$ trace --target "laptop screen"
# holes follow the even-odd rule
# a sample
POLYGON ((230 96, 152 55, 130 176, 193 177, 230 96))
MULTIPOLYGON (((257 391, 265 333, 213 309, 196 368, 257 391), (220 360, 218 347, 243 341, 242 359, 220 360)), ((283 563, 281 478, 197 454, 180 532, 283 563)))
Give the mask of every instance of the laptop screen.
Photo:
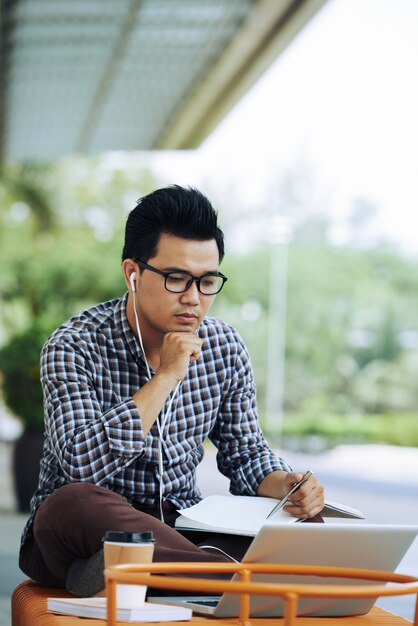
MULTIPOLYGON (((287 525, 268 523, 259 531, 247 551, 242 562, 255 563, 273 563, 345 567, 386 571, 394 571, 418 533, 418 526, 364 524, 359 521, 341 524, 298 524, 287 525)), ((375 598, 344 599, 339 598, 303 598, 298 602, 299 615, 312 616, 338 616, 362 614, 367 613, 375 602, 375 598)), ((206 596, 196 597, 149 597, 149 601, 187 605, 196 613, 211 614, 220 617, 233 617, 239 614, 239 595, 226 593, 220 599, 206 596)), ((282 583, 367 585, 375 582, 311 576, 298 576, 257 574, 252 577, 253 581, 282 583)), ((255 617, 283 616, 283 602, 279 596, 253 596, 251 598, 250 614, 255 617)), ((235 574, 234 579, 240 579, 235 574)))

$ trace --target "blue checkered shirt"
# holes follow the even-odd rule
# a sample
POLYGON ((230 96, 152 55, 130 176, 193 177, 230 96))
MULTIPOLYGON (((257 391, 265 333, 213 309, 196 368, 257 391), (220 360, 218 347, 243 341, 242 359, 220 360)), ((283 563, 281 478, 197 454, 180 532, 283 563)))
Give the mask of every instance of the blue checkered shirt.
MULTIPOLYGON (((84 481, 108 488, 126 497, 129 502, 154 503, 159 498, 158 431, 156 422, 146 436, 143 432, 140 413, 131 396, 148 381, 143 355, 126 317, 127 293, 123 298, 98 305, 71 318, 53 333, 44 346, 41 357, 41 378, 44 394, 45 426, 45 443, 38 488, 31 501, 32 514, 24 530, 22 542, 31 534, 34 514, 41 503, 52 492, 66 483, 84 481)), ((231 326, 213 318, 205 318, 199 329, 203 344, 200 359, 191 364, 176 396, 164 429, 163 443, 164 469, 163 475, 164 497, 180 509, 196 503, 202 498, 196 483, 196 468, 204 454, 203 443, 207 437, 216 445, 218 469, 230 480, 230 493, 242 495, 255 495, 259 484, 267 474, 278 469, 290 470, 289 466, 270 450, 259 427, 256 402, 256 392, 249 356, 241 338, 231 326)), ((162 421, 169 402, 168 398, 161 415, 162 421)))

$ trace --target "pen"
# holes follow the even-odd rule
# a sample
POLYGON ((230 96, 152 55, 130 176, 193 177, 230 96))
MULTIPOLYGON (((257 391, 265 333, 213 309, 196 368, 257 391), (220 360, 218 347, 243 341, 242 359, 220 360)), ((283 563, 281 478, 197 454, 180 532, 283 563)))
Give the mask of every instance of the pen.
POLYGON ((285 505, 290 495, 298 489, 302 484, 308 480, 313 473, 311 470, 307 470, 304 475, 301 481, 294 484, 289 493, 285 496, 276 504, 272 510, 268 515, 266 519, 268 519, 272 516, 285 505))

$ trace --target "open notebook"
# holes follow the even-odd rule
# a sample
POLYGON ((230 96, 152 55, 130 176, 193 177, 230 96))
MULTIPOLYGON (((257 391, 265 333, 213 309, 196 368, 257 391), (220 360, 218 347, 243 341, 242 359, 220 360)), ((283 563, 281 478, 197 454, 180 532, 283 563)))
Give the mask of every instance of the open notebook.
MULTIPOLYGON (((318 565, 394 571, 418 533, 418 526, 362 524, 284 524, 267 523, 260 531, 252 542, 242 562, 257 563, 272 563, 318 565)), ((346 599, 342 598, 304 598, 299 601, 298 614, 302 616, 344 616, 368 613, 377 598, 346 599)), ((220 597, 149 597, 151 602, 189 606, 196 613, 209 614, 218 617, 237 617, 239 609, 239 595, 225 593, 220 597)), ((292 583, 365 585, 374 583, 366 581, 309 576, 269 575, 253 575, 252 580, 259 582, 283 582, 292 583)), ((277 596, 251 596, 250 615, 254 617, 274 617, 283 615, 283 600, 277 596)))
MULTIPOLYGON (((270 497, 223 495, 212 495, 205 498, 195 505, 179 511, 180 515, 175 521, 175 528, 179 530, 208 531, 249 536, 255 536, 264 524, 268 522, 277 522, 291 524, 302 521, 283 510, 283 506, 291 492, 280 501, 270 497)), ((322 517, 336 517, 362 519, 364 515, 358 510, 335 502, 327 501, 321 513, 322 517)))

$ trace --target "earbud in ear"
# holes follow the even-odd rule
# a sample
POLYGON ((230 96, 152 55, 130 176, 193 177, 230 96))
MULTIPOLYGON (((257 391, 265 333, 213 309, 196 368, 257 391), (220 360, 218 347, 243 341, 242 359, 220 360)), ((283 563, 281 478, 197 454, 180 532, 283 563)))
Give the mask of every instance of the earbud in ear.
POLYGON ((136 292, 135 279, 135 272, 132 272, 130 276, 130 283, 132 291, 133 292, 135 293, 136 292))

